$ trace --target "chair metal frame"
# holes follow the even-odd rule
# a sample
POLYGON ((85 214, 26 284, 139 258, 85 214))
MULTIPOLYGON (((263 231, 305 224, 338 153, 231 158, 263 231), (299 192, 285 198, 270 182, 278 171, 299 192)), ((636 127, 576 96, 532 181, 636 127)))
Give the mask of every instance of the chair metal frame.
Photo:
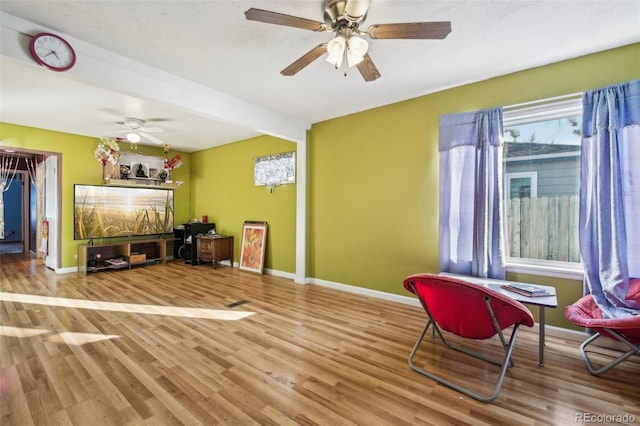
MULTIPOLYGON (((476 285, 478 293, 483 293, 483 300, 496 332, 499 338, 505 353, 501 360, 493 359, 480 353, 449 343, 444 336, 440 327, 434 319, 429 308, 420 296, 418 298, 428 317, 428 321, 419 336, 408 358, 410 368, 419 373, 455 390, 482 402, 490 402, 496 399, 500 392, 508 369, 514 365, 512 355, 520 325, 525 322, 517 322, 512 325, 512 331, 508 342, 499 323, 491 303, 492 299, 491 291, 476 285), (475 358, 501 367, 492 394, 484 395, 461 386, 415 365, 414 359, 430 326, 432 330, 432 339, 436 333, 446 347, 475 358)), ((418 295, 414 282, 408 281, 409 277, 406 281, 414 294, 418 295)), ((524 310, 531 315, 527 308, 515 301, 524 310)), ((532 316, 528 325, 533 326, 532 316)), ((469 286, 474 286, 473 284, 462 282, 469 286)), ((451 278, 445 279, 451 281, 451 278)), ((458 282, 461 280, 452 280, 458 282)))
POLYGON ((618 332, 609 328, 603 328, 603 330, 608 336, 605 337, 613 338, 629 347, 630 349, 608 363, 598 368, 595 367, 590 359, 586 350, 587 346, 596 341, 600 337, 604 336, 601 332, 597 332, 583 342, 580 346, 580 351, 582 356, 589 371, 593 375, 598 376, 619 364, 634 355, 640 355, 640 344, 634 344, 618 332))
MULTIPOLYGON (((591 294, 587 294, 565 308, 565 316, 568 321, 593 333, 580 345, 579 350, 589 372, 595 376, 601 375, 634 355, 640 355, 640 315, 635 315, 619 318, 605 318, 602 311, 591 294), (629 349, 624 353, 624 348, 620 350, 621 354, 608 362, 596 366, 587 351, 587 347, 603 336, 619 342, 629 349)), ((640 302, 640 279, 630 280, 629 299, 637 298, 640 302)))

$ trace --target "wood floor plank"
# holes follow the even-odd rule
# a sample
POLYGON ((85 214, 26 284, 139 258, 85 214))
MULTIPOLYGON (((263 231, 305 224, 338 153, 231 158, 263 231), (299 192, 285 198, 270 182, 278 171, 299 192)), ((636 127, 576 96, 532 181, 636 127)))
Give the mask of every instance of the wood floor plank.
MULTIPOLYGON (((2 420, 2 424, 29 425, 34 425, 33 415, 29 406, 29 401, 34 392, 24 392, 16 366, 12 366, 0 369, 0 417, 2 420)), ((36 409, 34 414, 37 418, 40 410, 36 409)))
MULTIPOLYGON (((82 276, 74 273, 58 275, 43 266, 41 261, 22 255, 0 256, 0 425, 8 425, 308 425, 563 425, 575 423, 578 413, 636 416, 628 424, 640 424, 640 357, 634 357, 599 378, 589 374, 578 351, 579 342, 547 337, 544 368, 537 364, 538 329, 521 329, 514 352, 515 366, 508 371, 500 396, 491 404, 480 403, 412 371, 406 360, 426 320, 423 309, 311 285, 299 285, 285 278, 247 273, 236 269, 186 265, 180 262, 82 276)), ((498 370, 452 353, 435 341, 428 340, 416 356, 416 363, 471 386, 483 388, 498 370)), ((501 349, 496 342, 463 342, 470 348, 491 353, 501 349)), ((594 359, 604 362, 612 351, 599 350, 594 359)))

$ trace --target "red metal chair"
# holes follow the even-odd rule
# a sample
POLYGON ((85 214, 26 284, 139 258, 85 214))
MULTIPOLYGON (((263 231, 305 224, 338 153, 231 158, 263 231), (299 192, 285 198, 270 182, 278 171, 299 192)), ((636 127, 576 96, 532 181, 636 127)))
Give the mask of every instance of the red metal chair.
POLYGON ((404 288, 417 296, 427 314, 428 320, 413 348, 409 357, 409 365, 415 371, 453 389, 482 402, 492 402, 499 394, 508 367, 514 365, 511 358, 519 325, 534 326, 534 320, 530 311, 519 302, 486 287, 451 277, 423 273, 409 276, 404 281, 404 288), (489 395, 481 395, 416 366, 413 360, 427 332, 432 326, 432 338, 437 333, 442 342, 449 348, 501 367, 493 392, 489 395), (471 339, 488 339, 498 334, 505 352, 503 360, 494 360, 482 354, 450 344, 445 338, 441 330, 449 332, 461 337, 471 339), (503 330, 512 327, 510 339, 506 341, 503 330))
MULTIPOLYGON (((590 373, 598 376, 627 359, 633 355, 640 355, 640 312, 634 316, 624 318, 610 319, 603 318, 602 312, 595 302, 590 294, 581 298, 573 304, 565 307, 565 317, 572 323, 596 332, 580 345, 581 354, 590 373), (620 342, 630 349, 616 358, 598 368, 595 367, 588 355, 585 348, 603 336, 620 342)), ((627 299, 634 299, 640 301, 640 279, 632 279, 630 283, 627 299)))

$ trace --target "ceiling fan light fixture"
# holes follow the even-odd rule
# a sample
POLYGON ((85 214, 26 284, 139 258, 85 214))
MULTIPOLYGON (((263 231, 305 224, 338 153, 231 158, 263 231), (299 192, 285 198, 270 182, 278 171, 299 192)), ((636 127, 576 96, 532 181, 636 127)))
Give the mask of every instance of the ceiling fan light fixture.
POLYGON ((346 53, 347 58, 348 66, 351 67, 355 66, 363 61, 368 49, 368 42, 362 38, 353 36, 348 40, 347 55, 346 53))
POLYGON ((337 69, 341 67, 342 65, 342 63, 343 55, 337 56, 332 55, 328 55, 326 59, 326 61, 330 63, 337 69))
POLYGON ((128 134, 127 132, 126 138, 129 142, 133 143, 137 143, 140 142, 141 138, 140 135, 136 132, 129 132, 128 134))
POLYGON ((326 59, 329 63, 333 64, 337 68, 341 67, 345 49, 346 45, 346 39, 343 35, 338 35, 327 44, 327 51, 328 55, 326 59))

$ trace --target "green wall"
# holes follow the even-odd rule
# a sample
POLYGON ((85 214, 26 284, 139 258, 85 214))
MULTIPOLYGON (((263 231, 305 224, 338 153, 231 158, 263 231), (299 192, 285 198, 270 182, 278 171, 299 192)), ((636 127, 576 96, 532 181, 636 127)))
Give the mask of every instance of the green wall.
MULTIPOLYGON (((309 277, 407 296, 401 284, 406 275, 419 272, 438 272, 438 123, 440 115, 507 105, 573 93, 640 78, 640 43, 620 48, 455 88, 351 115, 314 124, 311 130, 310 152, 310 224, 309 277)), ((559 306, 563 307, 577 299, 582 293, 581 283, 575 281, 509 274, 511 279, 550 284, 558 287, 559 306)), ((569 327, 561 309, 556 309, 547 316, 550 324, 569 327)))
MULTIPOLYGON (((440 115, 506 105, 563 95, 640 78, 640 43, 448 90, 315 124, 308 134, 307 154, 308 228, 307 258, 308 277, 407 296, 400 283, 407 275, 418 272, 438 272, 438 120, 440 115)), ((207 214, 217 225, 218 232, 236 237, 235 258, 239 257, 242 223, 246 220, 265 220, 270 223, 265 268, 288 273, 295 272, 295 227, 296 185, 282 185, 270 193, 267 188, 253 186, 253 161, 255 157, 296 150, 295 143, 268 136, 263 136, 184 155, 184 166, 172 173, 172 178, 186 183, 176 191, 176 224, 207 214)), ((0 138, 5 146, 62 153, 62 267, 75 267, 76 244, 73 240, 73 183, 100 183, 102 169, 93 157, 97 139, 0 123, 0 138)), ((555 285, 558 290, 560 308, 581 296, 581 282, 517 274, 509 274, 509 279, 555 285)), ((548 323, 569 328, 561 308, 548 313, 548 323)), ((144 149, 147 155, 162 155, 161 150, 144 149)))
POLYGON ((199 218, 203 215, 208 215, 209 221, 216 223, 217 233, 234 236, 234 259, 238 261, 240 254, 240 245, 243 223, 247 220, 267 221, 269 225, 267 238, 265 268, 292 274, 295 273, 296 188, 296 184, 279 185, 271 193, 266 186, 255 186, 253 177, 254 161, 256 157, 292 151, 296 151, 296 143, 269 136, 261 136, 254 138, 197 152, 192 157, 193 161, 191 183, 193 217, 199 218))
MULTIPOLYGON (((74 200, 73 187, 74 183, 91 184, 100 184, 102 180, 102 165, 94 158, 94 152, 100 140, 94 138, 22 126, 4 123, 0 123, 0 138, 3 147, 13 147, 33 151, 41 151, 58 154, 61 159, 61 226, 61 249, 60 256, 62 268, 71 268, 77 266, 76 257, 78 244, 86 241, 73 241, 73 204, 74 200)), ((189 208, 191 201, 189 188, 190 184, 190 154, 180 153, 183 159, 184 165, 173 172, 171 176, 173 180, 183 180, 185 184, 174 191, 175 217, 177 224, 189 219, 189 208)), ((140 153, 145 155, 164 156, 162 149, 140 146, 136 153, 140 153)), ((121 150, 126 152, 129 148, 127 143, 121 143, 121 150)), ((173 156, 178 152, 170 151, 168 155, 173 156)))

